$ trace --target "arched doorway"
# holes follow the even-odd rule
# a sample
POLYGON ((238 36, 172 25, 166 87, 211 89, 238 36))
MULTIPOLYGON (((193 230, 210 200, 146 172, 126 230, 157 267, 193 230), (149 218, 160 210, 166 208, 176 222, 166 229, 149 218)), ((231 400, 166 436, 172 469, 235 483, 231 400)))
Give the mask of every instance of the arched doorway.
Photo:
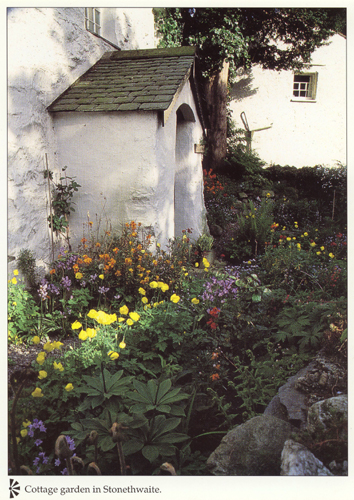
POLYGON ((194 153, 193 128, 196 120, 192 109, 187 104, 183 104, 177 109, 176 116, 176 135, 175 158, 175 171, 174 194, 174 233, 176 237, 182 236, 182 231, 190 227, 191 210, 193 210, 188 189, 188 185, 194 153))

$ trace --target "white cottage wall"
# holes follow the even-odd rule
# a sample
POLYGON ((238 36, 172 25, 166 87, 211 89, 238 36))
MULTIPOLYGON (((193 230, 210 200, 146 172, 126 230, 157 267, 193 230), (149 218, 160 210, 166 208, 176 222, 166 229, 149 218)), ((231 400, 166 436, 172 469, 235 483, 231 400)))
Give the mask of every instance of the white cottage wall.
POLYGON ((133 220, 148 227, 157 217, 156 193, 159 177, 153 145, 155 140, 157 116, 155 112, 68 113, 55 113, 54 121, 58 147, 58 162, 61 167, 68 166, 68 175, 73 175, 81 186, 74 199, 76 204, 75 211, 70 217, 70 238, 74 248, 87 230, 87 223, 89 219, 94 223, 93 232, 100 230, 101 236, 103 231, 111 229, 119 233, 123 223, 133 220))
MULTIPOLYGON (((108 43, 87 31, 84 26, 84 7, 74 8, 9 8, 7 18, 8 40, 8 253, 16 257, 22 247, 34 251, 38 263, 48 261, 50 250, 49 229, 47 219, 48 214, 47 185, 43 177, 45 166, 45 155, 47 152, 50 170, 58 172, 58 166, 55 156, 56 148, 52 118, 45 108, 80 76, 84 73, 106 52, 115 49, 108 43)), ((106 18, 114 23, 114 28, 108 24, 102 26, 102 36, 113 37, 110 41, 123 48, 153 48, 155 43, 154 36, 154 21, 151 9, 127 9, 111 8, 102 10, 102 22, 106 18)))
POLYGON ((231 105, 232 115, 237 127, 244 128, 240 116, 241 112, 245 111, 250 130, 254 130, 271 126, 271 128, 254 132, 252 139, 252 147, 264 161, 270 164, 290 165, 295 167, 312 166, 319 164, 334 166, 338 161, 346 164, 346 41, 344 37, 337 35, 330 39, 330 44, 317 49, 312 55, 312 66, 305 71, 318 73, 316 102, 292 102, 292 94, 294 73, 290 71, 277 72, 269 70, 263 70, 258 66, 253 67, 251 73, 240 75, 231 92, 231 105))
POLYGON ((156 232, 158 240, 167 243, 168 239, 177 236, 182 236, 181 229, 193 228, 192 238, 197 239, 207 228, 203 191, 202 155, 194 152, 194 144, 199 144, 203 137, 203 130, 198 115, 190 83, 188 80, 183 87, 175 102, 165 125, 159 124, 156 143, 157 157, 159 168, 160 183, 158 200, 159 220, 156 232), (191 108, 196 121, 188 127, 188 139, 183 145, 180 141, 176 148, 177 116, 177 110, 182 104, 186 104, 191 108), (179 198, 175 202, 175 193, 179 198))

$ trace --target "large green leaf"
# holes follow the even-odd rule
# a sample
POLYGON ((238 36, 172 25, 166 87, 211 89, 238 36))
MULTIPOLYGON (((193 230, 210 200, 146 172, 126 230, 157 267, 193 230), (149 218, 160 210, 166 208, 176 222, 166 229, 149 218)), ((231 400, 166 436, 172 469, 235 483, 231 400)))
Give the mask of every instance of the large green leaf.
POLYGON ((115 447, 115 443, 113 441, 111 436, 109 435, 106 436, 99 440, 99 446, 102 450, 104 452, 108 451, 114 448, 115 447))
POLYGON ((159 385, 159 387, 157 393, 156 401, 159 402, 161 402, 161 400, 171 388, 172 383, 170 379, 169 379, 162 381, 159 385))
POLYGON ((143 447, 142 452, 143 456, 149 460, 151 464, 154 460, 156 460, 159 455, 159 450, 156 446, 152 445, 147 445, 143 447))
POLYGON ((139 451, 143 448, 144 444, 142 441, 134 438, 123 443, 122 447, 124 455, 126 456, 130 455, 139 451))
POLYGON ((156 404, 157 399, 158 400, 156 396, 157 392, 157 385, 155 381, 156 380, 149 380, 147 383, 147 389, 151 398, 151 400, 152 404, 156 404))
POLYGON ((123 373, 123 370, 121 370, 117 372, 112 375, 108 372, 105 369, 104 371, 105 380, 106 390, 108 392, 110 392, 111 389, 116 382, 118 382, 121 377, 123 373))
POLYGON ((156 441, 158 443, 170 443, 170 444, 184 441, 190 438, 189 437, 189 436, 185 434, 181 433, 168 433, 168 434, 160 436, 156 441))

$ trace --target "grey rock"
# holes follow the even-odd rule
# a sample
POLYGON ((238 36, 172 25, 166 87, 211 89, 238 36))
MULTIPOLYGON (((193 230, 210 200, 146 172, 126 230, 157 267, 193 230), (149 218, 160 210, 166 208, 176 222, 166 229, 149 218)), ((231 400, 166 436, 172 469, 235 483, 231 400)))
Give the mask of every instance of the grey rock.
POLYGON ((216 224, 212 225, 210 225, 210 234, 215 237, 220 237, 222 235, 223 231, 222 227, 216 224))
POLYGON ((324 430, 333 425, 334 420, 338 421, 338 419, 347 420, 348 418, 348 395, 341 395, 317 402, 309 408, 307 419, 307 428, 309 432, 313 432, 317 429, 321 429, 324 430))
POLYGON ((306 447, 301 444, 289 439, 285 443, 281 456, 281 470, 280 475, 285 476, 332 476, 333 474, 324 466, 322 462, 315 457, 306 447))
POLYGON ((307 415, 306 394, 296 388, 296 384, 298 379, 305 376, 310 371, 314 368, 315 362, 313 361, 306 367, 301 370, 295 375, 289 378, 289 380, 278 390, 278 394, 273 398, 265 410, 264 415, 274 416, 295 426, 302 429, 306 427, 307 421, 307 415))
POLYGON ((251 419, 245 423, 234 428, 223 438, 220 444, 208 459, 207 466, 213 475, 235 475, 239 476, 260 475, 280 475, 281 455, 284 444, 294 429, 290 424, 272 416, 266 416, 262 415, 251 419))

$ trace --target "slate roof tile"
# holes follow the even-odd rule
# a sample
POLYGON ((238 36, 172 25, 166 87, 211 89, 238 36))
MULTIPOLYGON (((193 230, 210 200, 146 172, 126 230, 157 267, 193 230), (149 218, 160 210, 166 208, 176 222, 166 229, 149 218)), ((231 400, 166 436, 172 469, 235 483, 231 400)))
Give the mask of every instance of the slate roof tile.
POLYGON ((89 112, 106 111, 167 110, 172 101, 174 96, 183 82, 187 79, 195 58, 195 47, 181 47, 180 48, 135 50, 129 51, 117 51, 106 53, 99 61, 74 83, 47 108, 50 112, 69 111, 85 111, 89 112))

